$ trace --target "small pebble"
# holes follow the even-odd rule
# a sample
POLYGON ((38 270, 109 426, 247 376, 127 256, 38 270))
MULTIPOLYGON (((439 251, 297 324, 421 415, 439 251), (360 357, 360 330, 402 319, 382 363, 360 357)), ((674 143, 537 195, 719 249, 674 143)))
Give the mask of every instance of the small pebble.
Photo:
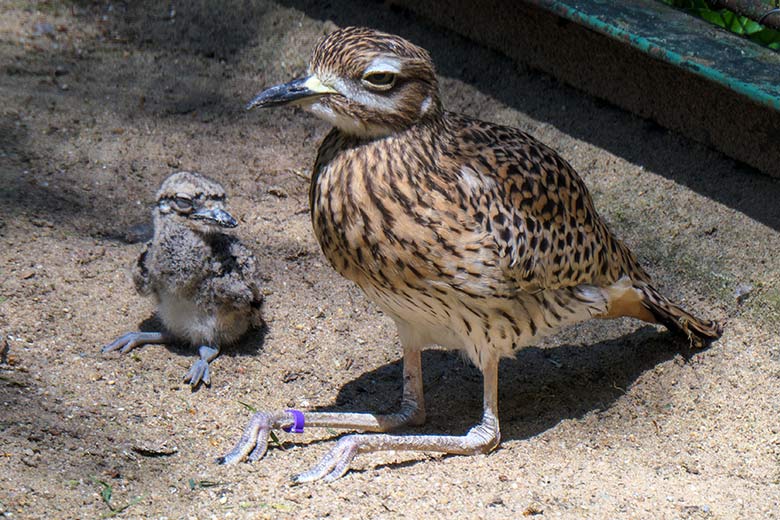
POLYGON ((735 288, 734 295, 738 304, 741 304, 750 297, 754 289, 754 285, 747 283, 741 283, 735 288))
POLYGON ((34 34, 38 36, 43 35, 52 36, 55 31, 55 27, 51 23, 45 22, 38 22, 34 24, 33 29, 34 34))

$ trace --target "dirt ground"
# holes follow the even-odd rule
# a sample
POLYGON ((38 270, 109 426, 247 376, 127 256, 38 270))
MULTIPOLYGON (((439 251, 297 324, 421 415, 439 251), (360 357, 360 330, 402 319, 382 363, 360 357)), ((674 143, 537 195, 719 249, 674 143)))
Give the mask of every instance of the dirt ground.
MULTIPOLYGON (((599 101, 392 7, 343 0, 274 2, 258 0, 129 3, 7 0, 0 7, 0 384, 0 511, 8 518, 366 518, 520 518, 779 518, 780 508, 780 183, 699 145, 599 101), (502 363, 500 370, 502 446, 489 456, 465 457, 396 453, 359 456, 352 472, 333 484, 292 485, 288 477, 309 467, 333 445, 337 431, 310 431, 297 437, 279 432, 284 449, 274 448, 259 463, 222 467, 212 461, 232 447, 250 415, 247 407, 391 411, 400 401, 400 350, 392 323, 326 264, 309 226, 306 176, 327 125, 292 109, 246 113, 242 106, 264 86, 302 74, 314 41, 334 25, 365 24, 402 34, 431 50, 440 70, 444 102, 451 109, 523 128, 557 148, 584 176, 603 215, 637 253, 665 291, 700 314, 725 321, 725 337, 708 350, 695 352, 662 329, 627 320, 582 323, 502 363), (153 195, 163 177, 180 169, 198 170, 223 182, 230 195, 229 208, 241 221, 236 233, 255 249, 265 275, 267 332, 255 334, 213 362, 213 386, 194 392, 180 381, 196 352, 153 345, 124 356, 100 354, 102 344, 152 319, 153 304, 135 294, 127 273, 142 247, 138 240, 149 220, 153 195)), ((432 350, 423 355, 429 422, 409 431, 464 433, 481 415, 481 376, 456 353, 432 350)))

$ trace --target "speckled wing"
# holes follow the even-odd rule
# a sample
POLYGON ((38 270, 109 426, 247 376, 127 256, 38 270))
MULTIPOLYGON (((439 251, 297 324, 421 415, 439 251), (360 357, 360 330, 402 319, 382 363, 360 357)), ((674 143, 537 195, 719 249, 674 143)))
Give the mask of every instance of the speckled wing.
MULTIPOLYGON (((219 274, 211 278, 208 283, 208 288, 205 292, 220 305, 226 305, 239 309, 249 309, 253 314, 253 324, 259 324, 261 319, 259 314, 263 299, 262 292, 259 286, 259 276, 255 258, 251 250, 234 237, 225 235, 215 248, 220 250, 215 251, 219 265, 214 268, 219 274)), ((207 297, 204 293, 201 298, 207 297)))
POLYGON ((529 291, 575 286, 581 284, 610 285, 626 274, 633 279, 649 281, 648 275, 641 269, 632 253, 613 235, 598 215, 585 185, 573 168, 553 150, 522 131, 453 114, 448 115, 455 137, 444 153, 443 167, 459 171, 463 191, 469 193, 470 206, 477 208, 473 215, 493 237, 501 268, 522 290, 529 291))
POLYGON ((152 287, 149 267, 148 262, 149 251, 152 243, 147 241, 132 270, 132 277, 137 292, 143 296, 149 296, 152 292, 152 287))
POLYGON ((252 311, 252 322, 254 326, 260 326, 263 322, 261 314, 261 309, 264 297, 260 285, 260 274, 257 264, 256 258, 251 250, 238 240, 231 242, 230 252, 235 259, 237 267, 241 277, 249 291, 250 297, 248 303, 252 311))

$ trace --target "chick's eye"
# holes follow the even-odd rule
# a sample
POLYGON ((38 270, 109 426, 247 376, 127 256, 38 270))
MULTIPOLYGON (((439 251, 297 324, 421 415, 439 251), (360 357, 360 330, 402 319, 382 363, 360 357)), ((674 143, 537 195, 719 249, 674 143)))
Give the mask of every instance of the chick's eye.
POLYGON ((176 197, 172 200, 177 210, 181 212, 190 212, 193 208, 193 203, 191 199, 183 197, 176 197))
POLYGON ((391 88, 394 84, 397 76, 393 73, 387 72, 373 72, 366 74, 363 78, 363 83, 370 88, 374 88, 380 90, 386 90, 391 88))

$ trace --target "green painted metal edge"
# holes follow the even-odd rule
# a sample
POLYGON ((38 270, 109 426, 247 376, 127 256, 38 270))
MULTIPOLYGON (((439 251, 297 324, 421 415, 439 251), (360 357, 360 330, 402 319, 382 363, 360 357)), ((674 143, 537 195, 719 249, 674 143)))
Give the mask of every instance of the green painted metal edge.
POLYGON ((524 0, 529 3, 554 13, 573 22, 628 44, 647 54, 720 84, 772 109, 780 111, 780 53, 756 44, 654 0, 631 0, 616 2, 605 0, 524 0))

